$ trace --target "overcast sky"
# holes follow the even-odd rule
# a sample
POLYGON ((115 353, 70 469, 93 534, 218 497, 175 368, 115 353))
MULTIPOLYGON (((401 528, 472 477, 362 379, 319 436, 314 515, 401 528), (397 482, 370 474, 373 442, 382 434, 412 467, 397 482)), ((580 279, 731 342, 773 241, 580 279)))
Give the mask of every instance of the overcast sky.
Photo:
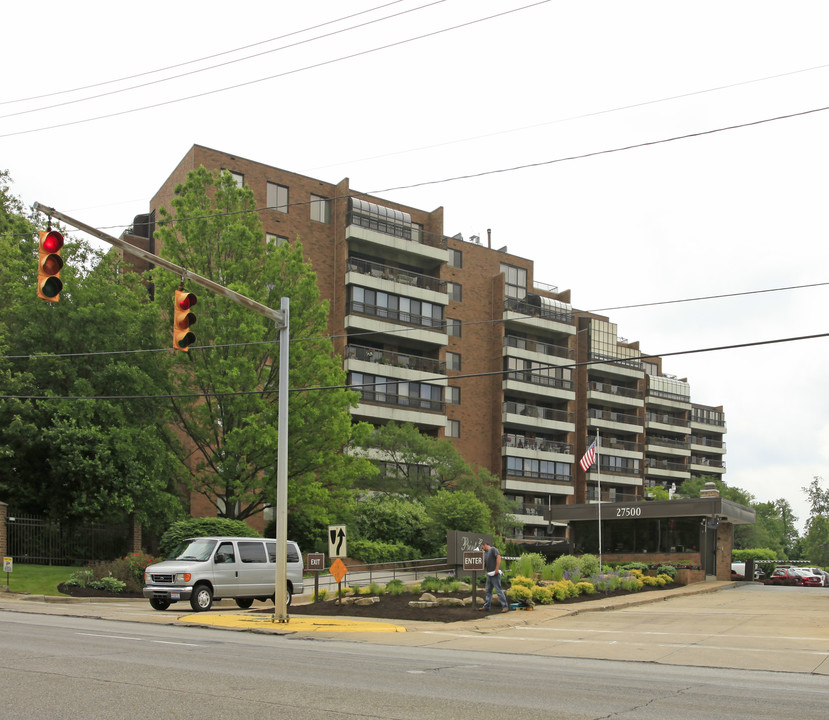
MULTIPOLYGON (((829 278, 825 223, 829 145, 829 4, 822 2, 539 2, 516 0, 380 0, 296 2, 31 2, 3 5, 3 80, 0 98, 0 167, 13 175, 13 192, 28 204, 38 201, 116 235, 138 214, 194 142, 334 183, 348 176, 353 188, 426 210, 445 207, 445 233, 482 236, 492 229, 493 246, 535 260, 536 279, 570 291, 577 309, 605 310, 623 338, 640 341, 643 352, 662 354, 828 333, 829 278), (816 287, 643 307, 648 303, 802 286, 816 287)), ((829 423, 826 364, 829 338, 666 357, 664 371, 689 380, 694 402, 724 406, 728 425, 725 481, 765 501, 787 498, 803 522, 809 513, 802 487, 824 474, 829 455, 829 423)))

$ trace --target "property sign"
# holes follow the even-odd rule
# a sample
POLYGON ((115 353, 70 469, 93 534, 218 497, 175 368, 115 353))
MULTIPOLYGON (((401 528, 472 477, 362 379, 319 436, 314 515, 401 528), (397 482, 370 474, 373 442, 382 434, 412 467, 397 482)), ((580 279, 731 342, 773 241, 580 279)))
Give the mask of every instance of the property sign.
POLYGON ((483 571, 484 569, 484 556, 482 552, 468 551, 463 552, 462 561, 462 570, 466 572, 483 571))
POLYGON ((325 557, 324 553, 308 553, 306 557, 306 570, 312 572, 324 571, 325 557))
POLYGON ((3 557, 3 572, 7 573, 11 573, 13 570, 13 557, 3 557))
POLYGON ((328 529, 329 533, 329 557, 333 559, 347 557, 346 525, 329 525, 328 529))

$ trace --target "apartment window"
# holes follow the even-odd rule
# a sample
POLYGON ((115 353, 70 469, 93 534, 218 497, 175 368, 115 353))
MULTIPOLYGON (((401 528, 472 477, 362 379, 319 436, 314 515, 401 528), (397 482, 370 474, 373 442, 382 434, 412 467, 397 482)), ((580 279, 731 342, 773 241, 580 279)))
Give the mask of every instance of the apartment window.
POLYGON ((288 239, 286 236, 282 236, 269 233, 266 233, 266 241, 269 246, 279 246, 288 241, 288 239))
POLYGON ((450 267, 462 268, 462 258, 463 254, 461 250, 449 249, 449 259, 448 263, 450 267))
POLYGON ((455 386, 447 386, 445 392, 445 401, 447 404, 451 404, 460 405, 460 388, 455 386))
POLYGON ((448 370, 461 371, 461 355, 457 353, 446 351, 446 369, 448 370))
POLYGON ((331 222, 330 215, 330 200, 324 197, 311 194, 310 199, 310 218, 315 221, 328 224, 331 222))
POLYGON ((235 181, 238 187, 241 188, 244 186, 244 174, 236 172, 231 170, 227 170, 231 175, 235 181))
POLYGON ((267 184, 267 204, 268 208, 281 212, 287 213, 289 201, 288 192, 288 187, 269 182, 267 184))
POLYGON ((452 282, 447 282, 447 291, 450 301, 461 302, 462 300, 462 288, 461 284, 452 282))
POLYGON ((461 337, 461 322, 459 319, 451 318, 446 318, 446 324, 447 334, 451 337, 461 337))
POLYGON ((505 274, 505 294, 507 298, 525 299, 527 292, 527 273, 526 269, 502 263, 500 267, 501 272, 505 274))
POLYGON ((456 420, 448 420, 445 430, 445 437, 458 438, 460 437, 460 422, 456 420))

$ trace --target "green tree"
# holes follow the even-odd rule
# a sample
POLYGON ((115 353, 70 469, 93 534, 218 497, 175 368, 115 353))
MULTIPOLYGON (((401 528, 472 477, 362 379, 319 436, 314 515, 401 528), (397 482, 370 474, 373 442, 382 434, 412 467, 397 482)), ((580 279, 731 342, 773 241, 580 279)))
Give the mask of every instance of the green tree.
POLYGON ((366 540, 390 543, 397 542, 423 551, 427 549, 426 535, 429 522, 429 517, 422 502, 391 495, 376 495, 360 499, 354 514, 354 527, 356 536, 366 540))
POLYGON ((811 516, 809 525, 803 540, 802 548, 803 556, 806 560, 817 564, 824 568, 829 567, 829 516, 822 514, 811 516))
POLYGON ((180 514, 181 506, 172 490, 176 475, 166 430, 165 405, 156 398, 165 385, 166 367, 156 352, 160 336, 159 317, 138 274, 124 271, 116 253, 104 256, 86 243, 68 238, 62 252, 65 264, 60 276, 64 286, 58 303, 46 303, 36 298, 37 254, 36 217, 26 217, 19 201, 9 193, 7 174, 1 174, 0 181, 0 300, 4 310, 0 326, 0 384, 0 494, 20 511, 46 514, 53 519, 71 522, 123 521, 129 514, 156 530, 180 514))
POLYGON ((442 488, 434 495, 426 499, 424 503, 430 522, 427 538, 430 546, 429 550, 434 553, 439 553, 446 541, 446 533, 451 530, 460 530, 479 533, 492 534, 493 530, 489 508, 470 491, 450 491, 442 488))
MULTIPOLYGON (((289 490, 289 533, 307 546, 348 503, 354 476, 371 474, 371 466, 340 451, 354 439, 361 440, 361 426, 352 427, 349 408, 357 403, 357 393, 342 388, 346 376, 327 336, 328 304, 321 300, 314 272, 303 259, 301 243, 266 244, 251 189, 238 187, 229 173, 213 174, 202 168, 188 174, 186 182, 176 187, 170 210, 162 209, 156 237, 161 241, 164 258, 272 308, 279 308, 281 296, 290 298, 289 490)), ((190 480, 190 487, 214 504, 219 515, 243 520, 275 504, 279 352, 274 322, 223 297, 199 290, 194 331, 197 340, 188 353, 175 353, 175 381, 169 390, 175 423, 192 452, 181 459, 190 480)), ((179 280, 168 273, 156 272, 157 301, 169 312, 179 280)))
POLYGON ((812 481, 807 487, 803 487, 802 490, 806 494, 810 504, 810 517, 807 521, 807 528, 810 523, 812 518, 819 515, 829 515, 829 489, 824 489, 821 487, 822 477, 815 476, 812 481))

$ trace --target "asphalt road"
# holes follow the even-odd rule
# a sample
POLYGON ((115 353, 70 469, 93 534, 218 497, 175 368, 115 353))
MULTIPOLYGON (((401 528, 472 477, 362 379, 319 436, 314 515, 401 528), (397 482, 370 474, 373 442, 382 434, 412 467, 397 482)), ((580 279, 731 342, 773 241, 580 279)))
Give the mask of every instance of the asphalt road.
POLYGON ((229 720, 257 718, 325 719, 366 718, 413 719, 554 718, 695 718, 826 718, 829 702, 829 681, 820 675, 642 663, 499 652, 497 647, 469 650, 417 645, 343 641, 326 637, 322 643, 299 635, 221 631, 179 624, 165 625, 0 610, 0 715, 11 720, 158 718, 218 718, 229 720))

